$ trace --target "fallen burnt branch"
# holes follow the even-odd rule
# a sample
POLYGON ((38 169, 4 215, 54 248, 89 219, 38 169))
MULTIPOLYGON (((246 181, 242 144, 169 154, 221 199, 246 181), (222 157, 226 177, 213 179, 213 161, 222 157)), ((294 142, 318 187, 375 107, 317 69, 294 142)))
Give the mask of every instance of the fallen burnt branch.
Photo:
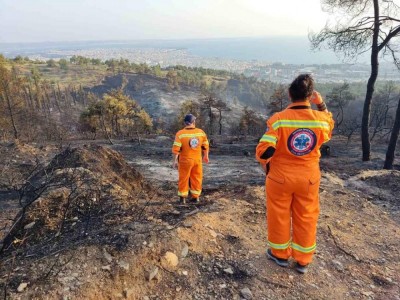
POLYGON ((329 233, 333 240, 335 245, 340 251, 356 260, 356 261, 361 262, 363 262, 360 258, 350 252, 346 250, 342 247, 340 246, 338 241, 333 232, 330 226, 328 224, 329 233))

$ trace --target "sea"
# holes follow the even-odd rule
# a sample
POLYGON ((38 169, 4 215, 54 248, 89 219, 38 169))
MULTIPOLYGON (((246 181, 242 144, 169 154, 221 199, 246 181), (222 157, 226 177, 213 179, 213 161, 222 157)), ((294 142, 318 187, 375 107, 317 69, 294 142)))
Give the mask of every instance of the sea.
POLYGON ((307 36, 282 36, 280 37, 236 38, 204 39, 148 40, 112 41, 82 41, 60 42, 14 43, 0 43, 0 53, 11 58, 18 55, 27 56, 41 55, 49 58, 49 53, 79 50, 110 49, 182 49, 187 50, 190 54, 206 58, 219 58, 250 61, 263 61, 272 63, 277 62, 289 64, 335 64, 344 62, 342 58, 326 48, 316 51, 311 51, 311 45, 307 36))

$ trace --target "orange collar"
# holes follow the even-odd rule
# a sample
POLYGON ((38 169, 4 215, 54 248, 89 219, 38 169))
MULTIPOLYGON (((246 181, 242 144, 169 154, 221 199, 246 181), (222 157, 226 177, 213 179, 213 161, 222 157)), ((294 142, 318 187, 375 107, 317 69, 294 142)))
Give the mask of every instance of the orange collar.
POLYGON ((309 101, 307 100, 305 101, 297 102, 289 104, 287 107, 288 108, 290 108, 298 106, 304 106, 311 107, 311 105, 309 101))

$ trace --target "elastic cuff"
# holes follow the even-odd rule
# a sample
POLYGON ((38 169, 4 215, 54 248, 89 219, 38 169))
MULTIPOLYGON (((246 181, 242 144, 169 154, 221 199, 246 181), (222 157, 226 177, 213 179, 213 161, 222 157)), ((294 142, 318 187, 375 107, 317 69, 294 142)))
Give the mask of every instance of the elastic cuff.
POLYGON ((326 102, 321 102, 323 103, 317 104, 317 107, 320 112, 321 111, 325 111, 327 108, 326 104, 324 103, 326 102))

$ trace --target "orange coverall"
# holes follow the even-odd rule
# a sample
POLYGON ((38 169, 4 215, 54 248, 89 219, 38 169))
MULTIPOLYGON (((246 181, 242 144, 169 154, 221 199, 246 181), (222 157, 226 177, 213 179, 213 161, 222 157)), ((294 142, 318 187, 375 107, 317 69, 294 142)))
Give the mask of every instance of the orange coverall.
POLYGON ((176 155, 179 154, 179 158, 178 169, 179 173, 178 190, 178 196, 187 198, 189 191, 193 198, 197 198, 200 196, 202 189, 202 180, 203 176, 202 167, 202 151, 208 151, 209 145, 205 132, 198 128, 188 126, 177 132, 175 138, 172 149, 172 153, 176 155), (190 181, 190 188, 189 185, 189 179, 190 181))
POLYGON ((267 130, 260 140, 256 150, 256 159, 263 164, 269 163, 269 170, 266 180, 268 243, 273 255, 279 258, 287 259, 291 256, 302 265, 306 265, 310 263, 316 247, 316 229, 319 212, 319 198, 320 172, 319 163, 320 153, 319 149, 322 144, 330 140, 334 124, 331 113, 312 110, 309 101, 292 103, 284 110, 273 115, 267 122, 267 130))

